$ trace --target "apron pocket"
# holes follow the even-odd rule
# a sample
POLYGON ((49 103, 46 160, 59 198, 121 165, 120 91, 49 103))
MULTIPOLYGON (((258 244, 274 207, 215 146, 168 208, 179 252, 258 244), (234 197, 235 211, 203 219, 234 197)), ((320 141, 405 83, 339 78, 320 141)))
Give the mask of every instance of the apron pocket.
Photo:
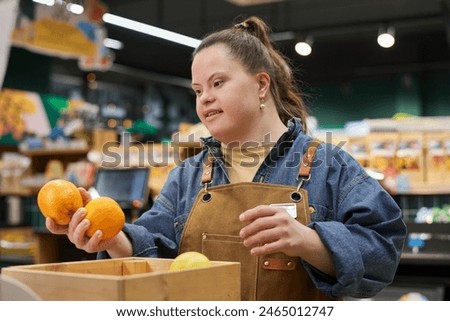
MULTIPOLYGON (((202 233, 202 253, 206 255, 210 260, 223 261, 227 261, 242 262, 243 258, 247 257, 253 258, 250 254, 248 249, 243 245, 242 238, 238 236, 216 234, 202 233)), ((256 262, 256 258, 254 261, 256 262)))
POLYGON ((256 293, 256 275, 255 271, 257 270, 258 262, 258 258, 250 254, 250 250, 243 245, 242 238, 238 236, 228 235, 214 234, 202 233, 202 253, 206 255, 210 260, 217 261, 241 262, 241 292, 243 300, 253 300, 256 293))

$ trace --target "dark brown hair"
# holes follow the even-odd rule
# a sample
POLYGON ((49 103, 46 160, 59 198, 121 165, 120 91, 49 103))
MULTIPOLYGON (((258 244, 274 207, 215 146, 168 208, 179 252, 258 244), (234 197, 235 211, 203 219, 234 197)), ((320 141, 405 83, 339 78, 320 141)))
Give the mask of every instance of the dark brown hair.
POLYGON ((293 73, 288 61, 273 45, 270 39, 270 30, 267 24, 261 19, 257 17, 249 17, 242 22, 236 24, 229 28, 212 33, 203 39, 201 43, 193 53, 193 58, 201 50, 220 43, 226 45, 229 49, 231 56, 241 62, 247 69, 251 73, 257 73, 263 71, 267 72, 271 78, 271 85, 270 90, 275 102, 280 119, 286 124, 293 116, 301 119, 303 126, 303 131, 307 132, 306 123, 307 112, 303 96, 297 87, 293 73))

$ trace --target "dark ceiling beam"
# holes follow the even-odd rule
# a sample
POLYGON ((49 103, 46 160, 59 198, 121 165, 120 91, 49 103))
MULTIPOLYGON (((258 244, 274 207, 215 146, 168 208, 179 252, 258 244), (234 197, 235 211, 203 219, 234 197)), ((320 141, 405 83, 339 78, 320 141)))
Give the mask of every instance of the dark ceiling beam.
POLYGON ((446 70, 450 70, 450 62, 446 61, 440 61, 436 62, 424 62, 410 63, 390 65, 376 66, 372 66, 358 67, 355 71, 355 75, 360 76, 371 76, 403 74, 423 72, 433 72, 446 70))
MULTIPOLYGON (((378 32, 378 29, 383 26, 391 25, 399 29, 408 29, 414 32, 424 27, 441 28, 443 27, 442 20, 442 16, 437 14, 433 14, 431 15, 426 15, 419 17, 408 17, 400 19, 368 21, 368 22, 353 24, 345 24, 322 26, 315 28, 310 28, 299 30, 288 30, 272 34, 272 40, 277 41, 294 40, 294 39, 306 34, 311 35, 315 37, 336 36, 366 32, 372 32, 370 31, 378 32)), ((450 22, 446 24, 449 26, 450 22)))
POLYGON ((108 71, 112 73, 115 73, 128 76, 132 76, 133 78, 153 82, 172 85, 176 86, 191 89, 191 81, 190 79, 159 73, 144 70, 140 68, 135 68, 127 66, 114 63, 108 71))
POLYGON ((445 0, 441 0, 441 5, 445 27, 447 37, 447 41, 450 49, 450 12, 447 4, 445 0))

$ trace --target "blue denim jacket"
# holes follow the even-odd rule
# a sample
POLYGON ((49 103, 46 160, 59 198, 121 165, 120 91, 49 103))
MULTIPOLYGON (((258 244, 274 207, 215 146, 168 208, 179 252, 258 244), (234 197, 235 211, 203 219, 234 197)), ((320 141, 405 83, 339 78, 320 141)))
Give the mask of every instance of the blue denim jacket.
MULTIPOLYGON (((406 229, 400 209, 388 193, 381 187, 377 181, 368 176, 362 167, 349 154, 333 145, 323 143, 318 147, 311 173, 311 179, 302 186, 308 190, 310 206, 315 209, 310 227, 316 230, 326 247, 332 252, 337 276, 332 278, 320 272, 306 262, 302 262, 317 287, 333 297, 371 297, 393 281, 406 235, 406 229)), ((221 157, 220 143, 211 137, 204 140, 204 148, 200 153, 184 161, 176 168, 172 170, 165 185, 151 209, 143 214, 134 224, 126 224, 123 230, 132 242, 134 256, 174 258, 178 253, 178 246, 184 226, 197 195, 202 188, 201 179, 202 161, 209 152, 216 156, 212 186, 229 183, 226 173, 226 168, 221 157)), ((279 140, 257 172, 253 181, 298 186, 297 176, 301 158, 312 138, 304 134, 299 120, 293 118, 288 125, 288 130, 279 140)), ((100 253, 98 258, 105 257, 105 253, 100 253)))

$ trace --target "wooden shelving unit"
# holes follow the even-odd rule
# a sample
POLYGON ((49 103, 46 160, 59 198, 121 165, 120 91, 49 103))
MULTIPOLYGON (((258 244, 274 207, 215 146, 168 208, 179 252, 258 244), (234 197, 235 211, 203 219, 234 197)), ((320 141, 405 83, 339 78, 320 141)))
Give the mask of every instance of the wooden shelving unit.
POLYGON ((33 157, 37 156, 58 155, 75 155, 86 154, 88 153, 90 149, 88 148, 54 148, 50 149, 37 149, 25 150, 21 150, 20 153, 26 156, 33 157))
POLYGON ((413 185, 407 190, 401 191, 390 189, 387 190, 393 195, 441 195, 450 194, 450 184, 421 184, 419 185, 413 185))
MULTIPOLYGON (((90 149, 88 148, 77 148, 60 148, 38 149, 26 150, 18 149, 12 150, 30 158, 31 160, 30 167, 25 174, 25 176, 17 178, 14 184, 2 184, 0 191, 0 197, 20 197, 23 207, 25 201, 29 202, 30 198, 35 198, 44 181, 36 180, 36 185, 25 185, 21 184, 23 178, 37 176, 44 173, 49 161, 54 160, 61 161, 65 170, 69 163, 78 161, 85 158, 90 149)), ((28 264, 35 263, 54 262, 62 260, 70 260, 70 255, 75 259, 85 259, 92 258, 92 255, 88 256, 78 250, 68 241, 66 236, 54 235, 50 234, 44 227, 36 227, 31 222, 31 226, 26 226, 27 236, 31 230, 36 244, 36 250, 33 258, 16 255, 0 256, 0 261, 7 265, 28 264)), ((20 233, 25 233, 23 229, 19 229, 14 226, 4 227, 8 230, 16 230, 20 233)), ((28 216, 41 215, 38 213, 31 213, 26 212, 28 216)), ((39 218, 31 218, 32 221, 39 218)), ((22 211, 26 210, 22 207, 22 211)))
POLYGON ((90 149, 88 148, 69 148, 65 149, 61 148, 53 148, 51 149, 22 150, 21 149, 20 153, 31 158, 31 173, 39 173, 44 172, 47 164, 51 159, 56 159, 62 162, 64 167, 66 167, 68 163, 77 161, 81 159, 85 158, 90 149))

